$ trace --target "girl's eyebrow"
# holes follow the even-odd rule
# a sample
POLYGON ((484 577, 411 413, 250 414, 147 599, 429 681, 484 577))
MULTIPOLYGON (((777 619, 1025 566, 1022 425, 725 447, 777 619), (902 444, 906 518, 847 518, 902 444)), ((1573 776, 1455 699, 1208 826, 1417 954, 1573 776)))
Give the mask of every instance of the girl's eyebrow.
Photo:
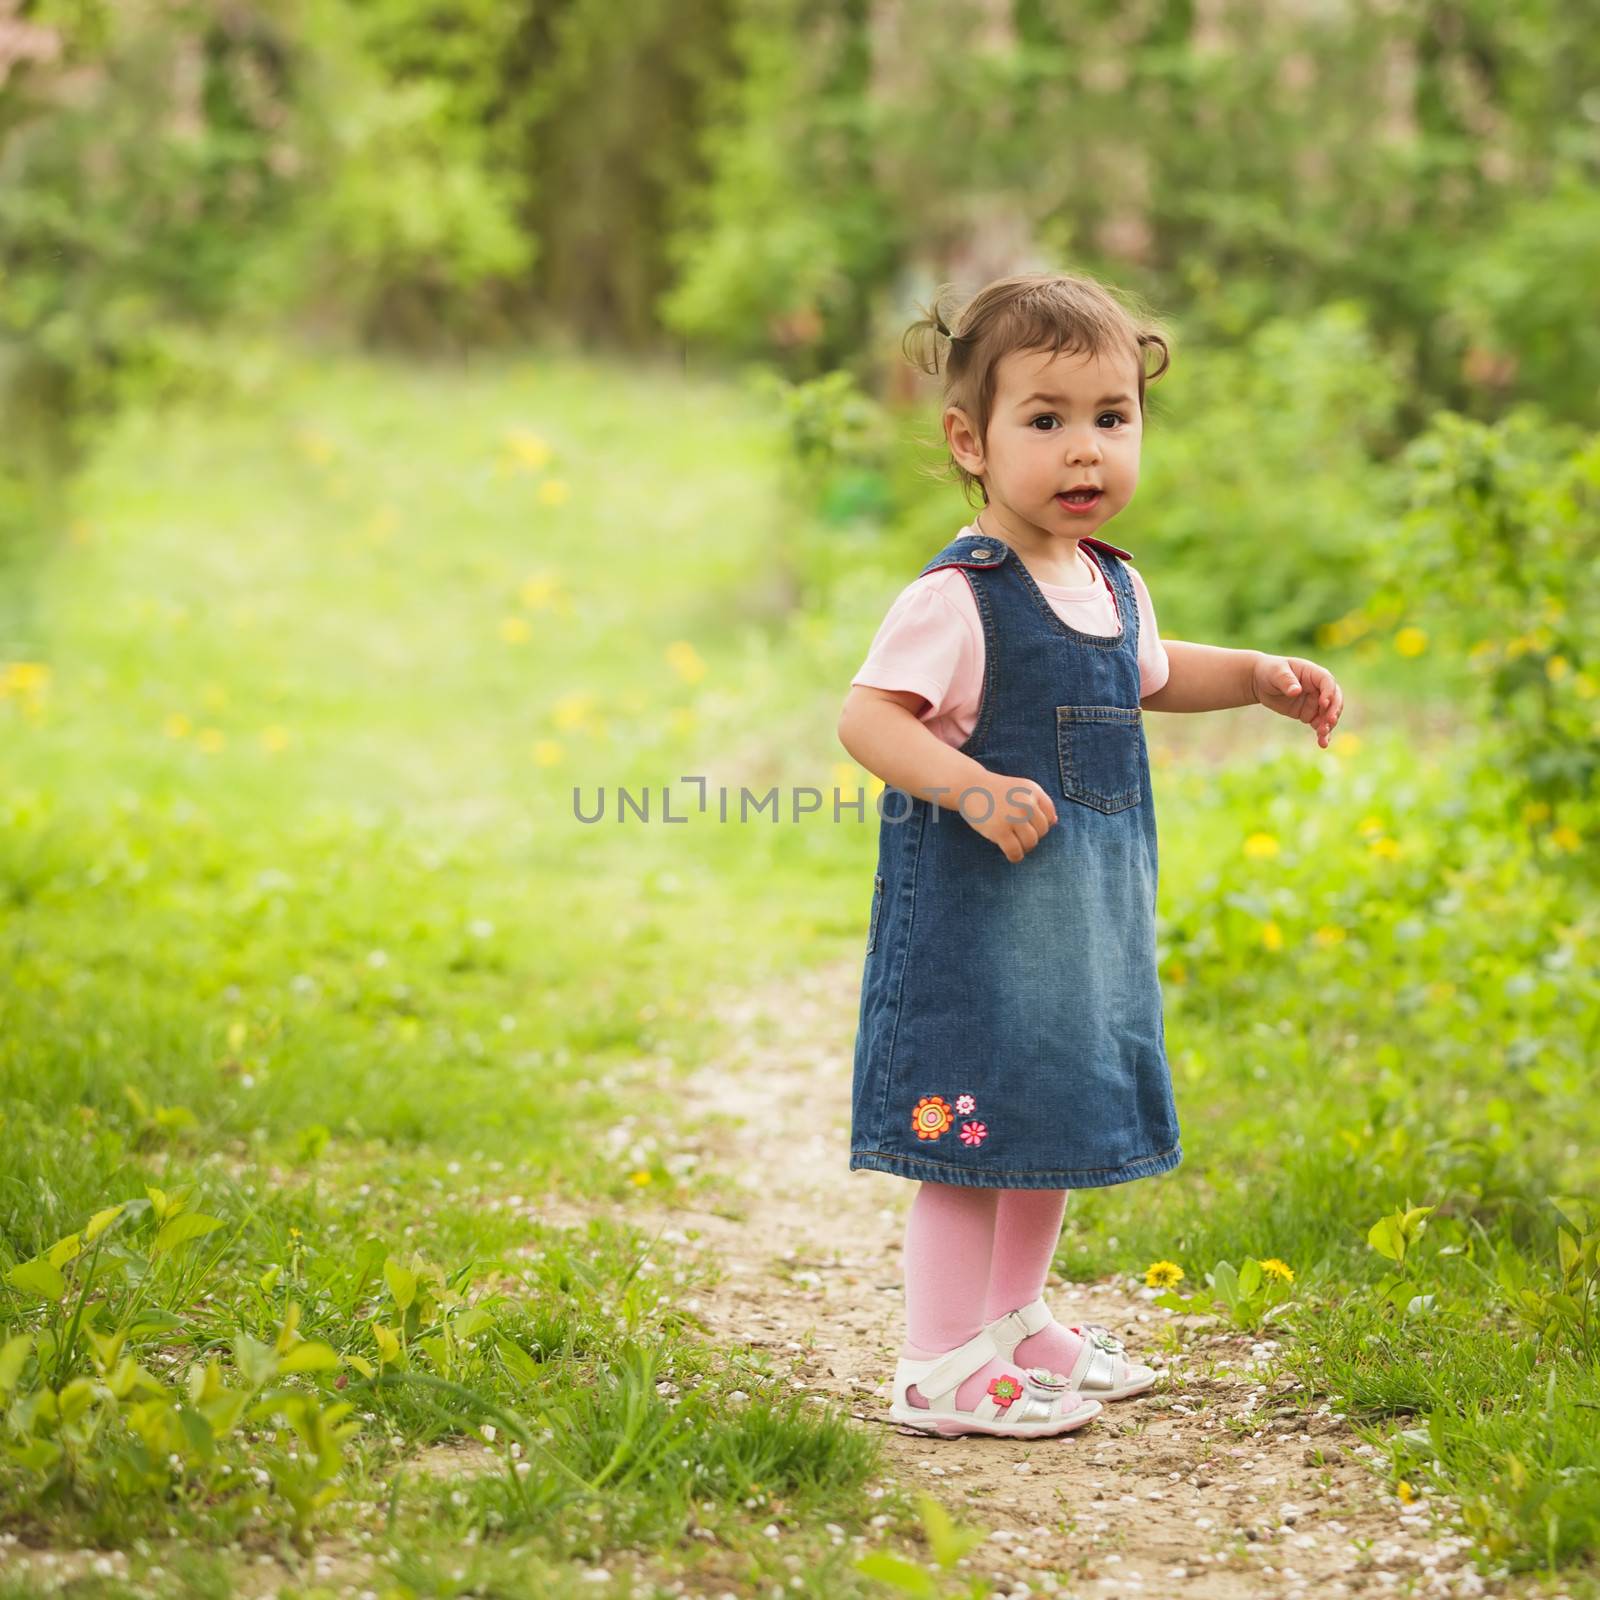
MULTIPOLYGON (((1055 403, 1066 401, 1069 397, 1040 392, 1035 392, 1017 403, 1022 407, 1040 400, 1055 403)), ((1094 403, 1098 406, 1117 404, 1131 404, 1131 398, 1124 394, 1106 396, 1094 403)))

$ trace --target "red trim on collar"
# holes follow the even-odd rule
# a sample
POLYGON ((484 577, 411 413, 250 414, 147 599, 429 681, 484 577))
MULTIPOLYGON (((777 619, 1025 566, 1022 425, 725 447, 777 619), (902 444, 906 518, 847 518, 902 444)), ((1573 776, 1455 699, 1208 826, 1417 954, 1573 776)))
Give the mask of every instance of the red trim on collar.
POLYGON ((1082 536, 1080 542, 1098 546, 1109 551, 1124 560, 1131 560, 1131 553, 1106 541, 1093 536, 1082 536))

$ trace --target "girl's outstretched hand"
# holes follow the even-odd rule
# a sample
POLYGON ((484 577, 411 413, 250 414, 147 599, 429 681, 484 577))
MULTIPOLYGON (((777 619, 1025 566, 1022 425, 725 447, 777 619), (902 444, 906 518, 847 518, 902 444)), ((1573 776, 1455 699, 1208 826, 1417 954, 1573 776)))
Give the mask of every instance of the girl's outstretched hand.
POLYGON ((1302 658, 1260 654, 1254 666, 1252 687, 1258 703, 1278 713, 1313 725, 1318 735, 1319 745, 1325 749, 1342 712, 1343 697, 1334 675, 1322 666, 1302 658))

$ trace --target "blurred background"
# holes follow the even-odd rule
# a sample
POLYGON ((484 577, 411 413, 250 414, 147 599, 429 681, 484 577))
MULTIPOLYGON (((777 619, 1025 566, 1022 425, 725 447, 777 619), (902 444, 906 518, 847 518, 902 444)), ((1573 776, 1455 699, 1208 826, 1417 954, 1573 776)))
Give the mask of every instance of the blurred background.
MULTIPOLYGON (((906 364, 900 334, 938 287, 1040 268, 1091 272, 1143 298, 1173 334, 1174 367, 1151 391, 1139 497, 1106 535, 1135 554, 1167 637, 1313 657, 1341 676, 1347 712, 1330 748, 1259 710, 1147 719, 1162 826, 1161 972, 1189 1160, 1169 1180, 1086 1195, 1070 1209, 1061 1267, 1084 1276, 1171 1257, 1196 1281, 1226 1254, 1283 1257, 1331 1362, 1316 1379, 1355 1415, 1452 1418, 1426 1446, 1394 1436, 1394 1471, 1464 1493, 1496 1559, 1561 1567, 1600 1543, 1593 1227, 1548 1202, 1597 1184, 1595 774, 1600 755, 1600 28, 1580 0, 1123 0, 1117 4, 774 0, 0 0, 0 1266, 33 1262, 97 1208, 183 1181, 236 1231, 214 1269, 240 1329, 269 1340, 286 1311, 267 1264, 297 1262, 308 1330, 339 1351, 376 1261, 401 1240, 464 1259, 538 1225, 480 1205, 496 1182, 620 1200, 709 1182, 672 1119, 674 1075, 712 1051, 707 993, 828 964, 853 982, 866 929, 877 821, 578 825, 573 788, 744 785, 876 786, 836 745, 834 718, 888 601, 974 513, 944 468, 937 384, 906 364), (1405 1321, 1368 1227, 1410 1203, 1437 1205, 1426 1274, 1441 1321, 1405 1321), (1544 1421, 1502 1413, 1503 1373, 1555 1362, 1544 1421)), ((12 1331, 54 1316, 49 1274, 23 1272, 0 1299, 12 1331)), ((12 1491, 62 1468, 47 1449, 0 1471, 12 1491)), ((377 1432, 429 1438, 438 1418, 400 1409, 377 1432)))

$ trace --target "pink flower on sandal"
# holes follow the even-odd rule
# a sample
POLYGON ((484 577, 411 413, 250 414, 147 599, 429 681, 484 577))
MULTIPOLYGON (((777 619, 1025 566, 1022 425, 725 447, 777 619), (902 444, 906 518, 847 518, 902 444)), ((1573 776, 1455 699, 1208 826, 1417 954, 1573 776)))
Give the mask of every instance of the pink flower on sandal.
POLYGON ((987 1136, 988 1131, 985 1123, 973 1121, 962 1125, 959 1136, 962 1142, 970 1146, 975 1146, 981 1143, 987 1136))
POLYGON ((1016 1377, 1008 1374, 997 1377, 990 1382, 987 1392, 993 1397, 1000 1408, 1005 1409, 1022 1394, 1022 1385, 1016 1377))

